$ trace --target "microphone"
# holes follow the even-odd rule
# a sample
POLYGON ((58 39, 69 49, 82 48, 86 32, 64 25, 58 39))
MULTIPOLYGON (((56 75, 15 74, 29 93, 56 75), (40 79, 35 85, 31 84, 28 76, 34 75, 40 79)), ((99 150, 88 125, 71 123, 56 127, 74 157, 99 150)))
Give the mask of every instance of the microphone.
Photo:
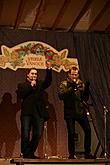
POLYGON ((104 107, 104 112, 108 112, 108 109, 104 104, 103 109, 104 107))
POLYGON ((34 77, 33 76, 32 81, 31 83, 34 88, 36 85, 36 78, 34 77))

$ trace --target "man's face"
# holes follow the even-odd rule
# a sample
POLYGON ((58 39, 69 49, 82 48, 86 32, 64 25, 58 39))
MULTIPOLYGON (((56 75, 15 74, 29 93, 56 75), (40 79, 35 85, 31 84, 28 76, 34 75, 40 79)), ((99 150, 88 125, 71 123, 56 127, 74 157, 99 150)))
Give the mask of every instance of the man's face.
POLYGON ((32 81, 32 80, 36 80, 38 76, 37 71, 36 69, 31 69, 29 73, 27 74, 27 78, 32 81))
POLYGON ((69 79, 73 81, 78 81, 76 80, 80 77, 79 76, 78 70, 73 70, 73 68, 69 74, 68 72, 68 75, 69 79))

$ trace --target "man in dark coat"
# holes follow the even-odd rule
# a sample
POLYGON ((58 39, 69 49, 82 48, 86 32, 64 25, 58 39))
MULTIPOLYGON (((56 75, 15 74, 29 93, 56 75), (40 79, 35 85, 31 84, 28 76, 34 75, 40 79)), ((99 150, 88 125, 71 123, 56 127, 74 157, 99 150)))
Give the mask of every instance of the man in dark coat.
POLYGON ((69 159, 74 159, 75 157, 75 140, 74 142, 75 136, 75 121, 76 121, 80 124, 84 131, 85 135, 84 142, 85 156, 86 160, 88 158, 94 158, 91 154, 91 130, 89 122, 87 117, 87 113, 85 109, 86 101, 88 100, 89 94, 89 85, 88 81, 85 85, 79 78, 79 69, 75 66, 76 67, 72 67, 68 72, 68 78, 65 80, 61 82, 59 89, 58 95, 60 100, 63 100, 64 104, 64 118, 66 122, 68 133, 68 143, 69 155, 69 159))
POLYGON ((44 127, 44 123, 49 117, 48 112, 46 109, 43 99, 43 91, 51 85, 52 77, 52 71, 50 62, 47 62, 46 65, 47 65, 46 74, 45 80, 43 81, 38 80, 38 74, 37 70, 33 68, 28 70, 26 81, 22 83, 18 84, 17 92, 17 96, 22 100, 21 105, 21 153, 23 154, 23 158, 39 158, 39 157, 34 155, 35 152, 38 146, 42 133, 44 127), (30 138, 30 133, 32 129, 31 137, 30 138))

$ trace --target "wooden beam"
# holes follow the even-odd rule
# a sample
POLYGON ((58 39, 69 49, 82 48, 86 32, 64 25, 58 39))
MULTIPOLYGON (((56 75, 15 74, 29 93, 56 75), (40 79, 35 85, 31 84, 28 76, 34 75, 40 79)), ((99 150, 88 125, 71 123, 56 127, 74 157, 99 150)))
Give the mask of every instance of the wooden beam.
POLYGON ((36 16, 33 23, 32 28, 33 30, 35 27, 36 23, 38 19, 38 17, 41 11, 43 3, 44 3, 43 0, 41 0, 37 9, 36 16))
POLYGON ((110 23, 105 29, 105 31, 110 32, 110 23))
POLYGON ((97 24, 98 20, 102 19, 100 18, 102 17, 109 6, 110 4, 110 0, 108 0, 102 9, 96 17, 91 24, 88 29, 88 31, 92 31, 95 25, 97 24))
POLYGON ((84 6, 80 12, 75 20, 69 30, 69 31, 73 31, 76 26, 82 17, 88 9, 92 2, 92 0, 87 0, 84 6))
POLYGON ((34 29, 38 27, 39 28, 40 28, 39 25, 40 27, 39 23, 38 19, 39 21, 39 17, 45 9, 46 7, 47 9, 47 5, 48 5, 50 0, 45 1, 47 0, 41 0, 38 7, 36 12, 36 16, 34 20, 33 24, 31 28, 34 29))
POLYGON ((0 0, 0 18, 1 18, 3 6, 3 1, 1 2, 0 0))
POLYGON ((67 8, 71 0, 65 0, 62 6, 62 7, 59 12, 52 26, 52 30, 55 30, 57 26, 62 18, 65 12, 65 11, 67 8))
POLYGON ((14 29, 17 28, 18 28, 20 20, 21 19, 24 8, 26 1, 27 0, 20 0, 19 6, 16 19, 15 22, 14 29))

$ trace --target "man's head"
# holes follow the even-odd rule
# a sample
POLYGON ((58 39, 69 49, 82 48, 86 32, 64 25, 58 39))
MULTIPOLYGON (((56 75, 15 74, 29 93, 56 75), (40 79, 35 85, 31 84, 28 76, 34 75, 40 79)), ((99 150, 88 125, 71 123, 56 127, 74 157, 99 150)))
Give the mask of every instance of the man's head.
POLYGON ((69 79, 76 82, 78 80, 79 76, 79 69, 75 66, 73 66, 70 70, 69 68, 68 75, 69 79))
POLYGON ((38 76, 38 74, 37 69, 33 68, 32 68, 28 70, 27 75, 27 79, 31 81, 33 80, 37 80, 38 76))

